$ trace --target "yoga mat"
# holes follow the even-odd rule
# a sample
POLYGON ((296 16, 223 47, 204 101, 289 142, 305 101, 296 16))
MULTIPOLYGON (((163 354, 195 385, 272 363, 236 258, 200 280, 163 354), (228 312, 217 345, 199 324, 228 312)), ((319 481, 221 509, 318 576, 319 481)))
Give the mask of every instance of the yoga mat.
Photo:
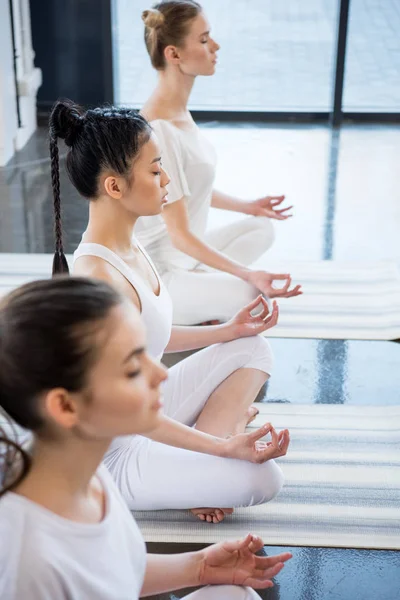
POLYGON ((247 508, 240 508, 218 525, 208 524, 197 520, 187 511, 137 511, 133 513, 147 542, 210 543, 243 536, 249 532, 260 535, 267 545, 392 549, 400 550, 400 407, 384 407, 336 405, 296 405, 276 403, 261 403, 260 412, 251 428, 257 427, 270 420, 278 429, 289 427, 291 434, 291 445, 287 456, 277 460, 284 473, 286 482, 279 496, 268 504, 247 508))
MULTIPOLYGON (((277 326, 266 332, 267 337, 294 338, 379 340, 393 340, 400 339, 400 271, 395 262, 361 262, 363 263, 327 261, 303 262, 267 263, 265 258, 255 264, 259 268, 267 268, 272 272, 291 272, 294 283, 302 283, 305 294, 296 298, 279 300, 280 310, 280 318, 277 326)), ((27 281, 51 276, 52 254, 0 254, 0 296, 27 281)), ((72 266, 72 257, 68 256, 68 261, 72 266)))

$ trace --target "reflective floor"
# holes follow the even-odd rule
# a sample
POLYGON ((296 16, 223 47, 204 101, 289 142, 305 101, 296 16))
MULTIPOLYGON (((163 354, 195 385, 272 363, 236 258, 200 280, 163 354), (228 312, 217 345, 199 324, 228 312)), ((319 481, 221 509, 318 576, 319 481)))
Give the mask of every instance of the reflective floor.
MULTIPOLYGON (((400 264, 400 188, 399 184, 400 126, 345 126, 337 133, 324 126, 221 125, 210 123, 202 126, 219 153, 217 188, 249 199, 270 193, 286 193, 289 202, 295 204, 295 216, 288 222, 276 223, 277 239, 270 253, 271 259, 300 260, 393 260, 400 264)), ((272 339, 272 344, 276 360, 274 375, 258 399, 269 402, 370 404, 386 406, 400 403, 400 344, 389 342, 272 339)), ((307 548, 293 548, 294 558, 279 576, 277 588, 264 594, 262 598, 288 600, 400 600, 400 554, 394 552, 307 548)), ((0 252, 53 252, 53 214, 46 130, 41 129, 7 167, 0 169, 0 252)), ((86 225, 88 204, 78 196, 67 179, 62 160, 61 189, 66 252, 74 252, 86 225)), ((236 219, 236 215, 213 210, 210 227, 236 219)), ((153 546, 153 552, 186 551, 185 545, 153 546)), ((165 362, 172 364, 182 356, 168 355, 165 362)), ((65 148, 60 147, 60 154, 65 155, 65 148)))
MULTIPOLYGON (((274 588, 258 592, 263 600, 400 600, 400 552, 322 548, 312 548, 266 547, 265 551, 269 555, 290 551, 293 557, 276 579, 274 588)), ((188 547, 177 549, 172 545, 164 545, 148 544, 149 551, 157 553, 194 550, 198 547, 188 547)), ((152 597, 152 600, 169 600, 170 595, 161 595, 152 597)), ((180 598, 190 590, 181 591, 171 598, 180 598)))

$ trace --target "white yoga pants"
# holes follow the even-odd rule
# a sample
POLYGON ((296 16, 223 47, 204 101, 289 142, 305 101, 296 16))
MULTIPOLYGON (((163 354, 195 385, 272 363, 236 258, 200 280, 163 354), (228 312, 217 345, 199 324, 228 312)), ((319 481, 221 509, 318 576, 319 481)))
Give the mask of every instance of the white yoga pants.
MULTIPOLYGON (((187 271, 173 267, 163 274, 163 279, 172 298, 174 309, 173 324, 188 325, 198 324, 213 319, 225 321, 229 319, 259 294, 259 289, 233 275, 211 269, 207 266, 200 264, 193 270, 187 271)), ((274 229, 270 219, 263 217, 248 217, 242 220, 208 232, 205 237, 205 241, 212 247, 218 250, 230 258, 247 266, 253 263, 270 248, 274 240, 274 229)))
MULTIPOLYGON (((277 495, 283 484, 283 474, 273 459, 261 465, 236 459, 223 458, 165 445, 140 436, 134 436, 106 456, 106 463, 130 509, 136 510, 185 509, 200 507, 240 507, 266 503, 277 495)), ((167 415, 184 424, 193 426, 212 392, 231 374, 241 368, 257 369, 270 374, 272 363, 270 346, 265 338, 256 336, 213 345, 190 356, 170 369, 164 389, 164 410, 167 415)))
POLYGON ((223 585, 221 586, 210 586, 199 590, 183 598, 182 600, 261 600, 260 596, 252 589, 229 585, 223 585))

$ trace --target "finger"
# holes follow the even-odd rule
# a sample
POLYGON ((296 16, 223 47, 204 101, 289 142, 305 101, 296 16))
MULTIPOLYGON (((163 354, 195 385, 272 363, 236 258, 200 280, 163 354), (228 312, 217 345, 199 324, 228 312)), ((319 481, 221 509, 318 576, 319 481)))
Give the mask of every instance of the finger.
POLYGON ((253 432, 246 434, 248 436, 248 440, 252 443, 253 443, 265 436, 271 431, 272 427, 271 423, 268 423, 253 432))
POLYGON ((285 297, 293 297, 299 295, 300 295, 303 293, 301 289, 301 285, 297 285, 291 290, 287 290, 286 293, 285 297))
POLYGON ((277 325, 279 317, 279 307, 276 305, 271 314, 271 315, 264 319, 263 325, 261 329, 261 331, 265 331, 272 328, 277 325))
POLYGON ((258 574, 257 572, 256 578, 268 580, 270 580, 278 575, 278 574, 284 567, 284 563, 280 562, 275 565, 263 571, 261 569, 258 574))
POLYGON ((285 208, 276 210, 274 209, 276 213, 281 214, 282 214, 292 209, 293 207, 293 205, 286 207, 285 208))
POLYGON ((265 320, 265 319, 269 314, 270 311, 268 303, 264 296, 261 297, 262 310, 259 314, 255 315, 256 318, 261 320, 265 320))
POLYGON ((291 277, 290 274, 283 274, 269 273, 269 274, 273 280, 286 280, 291 277))
POLYGON ((271 435, 271 441, 274 448, 279 448, 279 440, 278 435, 274 427, 271 427, 270 433, 271 435))
POLYGON ((285 197, 285 195, 281 195, 279 196, 267 196, 267 198, 265 198, 272 202, 270 203, 276 206, 280 204, 284 201, 285 197))
POLYGON ((280 448, 281 454, 282 456, 286 455, 287 451, 289 447, 290 441, 290 435, 288 430, 285 430, 284 433, 282 441, 279 446, 280 448))
POLYGON ((224 549, 229 552, 234 552, 248 547, 251 542, 253 536, 249 533, 246 537, 239 540, 233 541, 225 541, 223 544, 224 549))
POLYGON ((293 555, 289 552, 285 552, 277 555, 265 557, 255 557, 255 562, 256 568, 263 569, 267 569, 279 563, 284 563, 291 559, 293 555))
POLYGON ((244 307, 244 310, 250 312, 256 308, 262 301, 263 296, 260 293, 254 300, 244 307))
POLYGON ((260 537, 253 535, 251 541, 249 545, 249 550, 254 554, 262 549, 264 546, 263 540, 260 537))
POLYGON ((287 280, 287 281, 284 286, 280 288, 274 287, 273 288, 274 292, 274 297, 280 297, 285 296, 286 292, 287 294, 291 284, 291 278, 290 276, 287 280))

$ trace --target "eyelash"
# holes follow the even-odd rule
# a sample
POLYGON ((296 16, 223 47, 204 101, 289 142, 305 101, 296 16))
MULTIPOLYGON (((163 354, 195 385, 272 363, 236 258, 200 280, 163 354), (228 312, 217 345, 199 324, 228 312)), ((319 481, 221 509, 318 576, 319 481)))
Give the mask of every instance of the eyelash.
POLYGON ((161 171, 156 171, 158 172, 154 172, 152 173, 156 176, 160 176, 161 175, 161 171))
POLYGON ((141 372, 142 371, 138 370, 133 372, 127 373, 127 377, 131 379, 132 378, 134 378, 138 376, 138 374, 139 376, 141 372))
POLYGON ((203 44, 207 44, 208 40, 204 40, 204 42, 202 39, 201 43, 203 44))

